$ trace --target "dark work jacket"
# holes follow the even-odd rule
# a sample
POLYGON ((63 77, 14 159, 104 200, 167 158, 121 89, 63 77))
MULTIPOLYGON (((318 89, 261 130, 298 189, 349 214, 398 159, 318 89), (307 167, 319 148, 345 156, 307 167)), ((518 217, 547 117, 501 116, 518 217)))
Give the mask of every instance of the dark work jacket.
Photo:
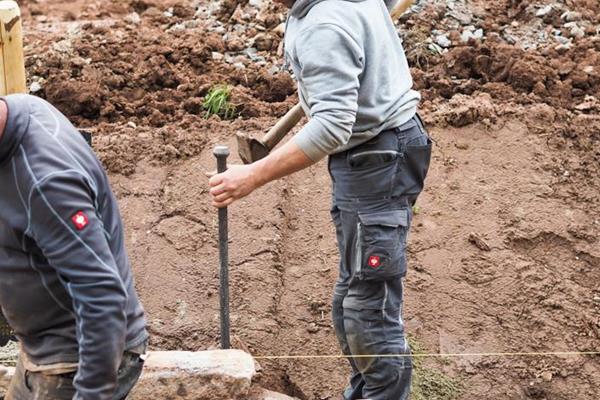
POLYGON ((110 399, 115 388, 118 368, 125 350, 137 347, 147 339, 143 309, 135 292, 132 274, 125 248, 122 224, 117 204, 102 166, 81 135, 60 112, 42 99, 25 95, 11 95, 3 98, 8 107, 8 121, 0 143, 0 305, 30 361, 40 365, 59 363, 80 363, 74 382, 77 392, 76 399, 110 399))

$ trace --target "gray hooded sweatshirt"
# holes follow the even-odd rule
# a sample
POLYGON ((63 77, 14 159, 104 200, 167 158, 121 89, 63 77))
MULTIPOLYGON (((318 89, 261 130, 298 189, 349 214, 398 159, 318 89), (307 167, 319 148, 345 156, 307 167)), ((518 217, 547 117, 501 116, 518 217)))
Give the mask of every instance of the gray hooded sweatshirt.
POLYGON ((398 127, 412 118, 416 113, 420 95, 412 89, 413 83, 404 51, 388 10, 397 1, 369 0, 296 0, 290 12, 285 37, 285 55, 298 81, 300 100, 306 113, 311 119, 295 137, 295 141, 308 157, 316 161, 328 155, 347 150, 367 141, 387 129, 398 127))
POLYGON ((60 363, 80 363, 74 382, 77 400, 111 400, 117 381, 117 370, 125 350, 133 350, 147 340, 144 313, 136 294, 129 262, 125 248, 122 224, 117 204, 102 166, 81 135, 60 112, 42 99, 25 95, 13 95, 3 98, 8 107, 8 121, 0 143, 0 303, 3 313, 15 332, 29 361, 39 367, 60 363))

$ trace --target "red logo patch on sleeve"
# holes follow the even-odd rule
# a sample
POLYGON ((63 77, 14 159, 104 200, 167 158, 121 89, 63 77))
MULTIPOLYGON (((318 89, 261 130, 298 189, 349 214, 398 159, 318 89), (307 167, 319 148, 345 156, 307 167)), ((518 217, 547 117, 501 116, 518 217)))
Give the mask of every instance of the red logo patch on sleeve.
POLYGON ((380 267, 381 265, 381 258, 378 256, 370 256, 368 260, 368 266, 375 269, 380 267))
POLYGON ((89 219, 86 214, 82 211, 80 211, 73 215, 71 219, 76 229, 80 231, 84 229, 89 223, 89 219))

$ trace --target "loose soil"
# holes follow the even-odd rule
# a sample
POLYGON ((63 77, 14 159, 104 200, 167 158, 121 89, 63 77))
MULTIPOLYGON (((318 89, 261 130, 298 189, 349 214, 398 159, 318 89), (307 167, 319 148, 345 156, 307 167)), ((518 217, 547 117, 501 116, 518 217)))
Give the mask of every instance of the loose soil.
MULTIPOLYGON (((560 5, 578 11, 588 26, 585 37, 574 41, 572 48, 557 50, 554 43, 526 49, 519 45, 529 37, 521 28, 536 25, 531 32, 562 28, 561 16, 552 11, 542 21, 521 2, 497 0, 458 2, 486 32, 486 40, 471 40, 438 55, 425 45, 433 30, 446 26, 451 38, 460 33, 448 16, 446 2, 429 1, 401 19, 400 29, 413 69, 416 86, 424 95, 422 112, 436 145, 427 188, 420 199, 410 242, 411 265, 407 280, 405 317, 410 334, 426 351, 436 353, 600 351, 600 39, 594 27, 600 24, 598 1, 565 1, 560 5), (509 27, 519 42, 505 39, 509 27)), ((235 149, 234 132, 263 133, 296 102, 294 82, 278 57, 281 38, 274 29, 283 21, 284 10, 268 3, 250 19, 245 15, 252 6, 243 1, 207 2, 203 1, 145 0, 68 2, 23 0, 28 76, 42 88, 36 93, 54 103, 79 126, 94 131, 94 147, 109 172, 126 223, 128 244, 138 288, 147 312, 153 348, 199 350, 219 345, 217 217, 209 202, 205 172, 214 169, 213 146, 221 142, 235 149), (203 117, 202 98, 216 83, 232 84, 239 117, 232 121, 203 117), (244 55, 248 40, 261 49, 257 63, 244 55)), ((230 208, 232 325, 235 345, 257 355, 318 355, 339 353, 330 320, 330 301, 338 260, 329 213, 330 189, 325 163, 265 187, 230 208)), ((460 399, 600 399, 600 358, 591 356, 547 357, 471 357, 424 361, 462 384, 460 399)), ((306 400, 338 399, 350 371, 345 360, 263 361, 258 384, 306 400)))

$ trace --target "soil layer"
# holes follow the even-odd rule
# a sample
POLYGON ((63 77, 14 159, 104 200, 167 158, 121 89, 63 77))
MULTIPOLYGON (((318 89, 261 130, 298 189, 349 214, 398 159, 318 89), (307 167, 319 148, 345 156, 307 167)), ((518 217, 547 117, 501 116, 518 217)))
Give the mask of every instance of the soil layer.
MULTIPOLYGON (((413 68, 416 87, 424 94, 422 112, 436 145, 427 187, 419 201, 411 238, 405 314, 409 333, 431 353, 598 351, 600 347, 600 70, 599 6, 597 1, 565 1, 541 16, 546 0, 527 9, 524 1, 422 2, 398 24, 413 68), (540 32, 568 31, 561 6, 576 10, 583 32, 567 47, 539 40, 535 47, 523 45, 540 32), (459 39, 465 23, 484 30, 485 38, 459 39), (454 44, 446 50, 431 45, 442 28, 454 44)), ((235 149, 235 131, 262 134, 296 102, 294 82, 278 56, 285 10, 268 2, 143 0, 70 2, 23 0, 28 76, 38 95, 51 101, 78 125, 94 132, 94 148, 108 170, 126 223, 127 241, 139 291, 147 312, 153 348, 195 350, 217 347, 219 336, 217 217, 209 202, 205 172, 215 169, 212 147, 220 142, 235 149), (204 116, 202 98, 214 84, 233 85, 232 100, 239 113, 233 122, 204 116)), ((232 325, 235 345, 256 355, 319 355, 339 353, 330 318, 330 299, 339 261, 329 214, 330 184, 324 162, 264 188, 230 208, 232 325)), ((461 382, 460 399, 600 399, 600 358, 591 356, 481 357, 474 356, 424 361, 461 382)), ((259 384, 306 400, 339 399, 350 369, 342 358, 285 361, 263 361, 259 384)))

